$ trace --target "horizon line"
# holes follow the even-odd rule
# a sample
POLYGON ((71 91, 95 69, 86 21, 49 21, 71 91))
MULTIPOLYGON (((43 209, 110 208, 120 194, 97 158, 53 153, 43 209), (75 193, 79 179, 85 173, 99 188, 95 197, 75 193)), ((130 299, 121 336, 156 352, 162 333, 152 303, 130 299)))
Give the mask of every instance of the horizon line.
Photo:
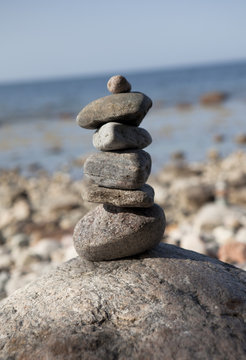
MULTIPOLYGON (((139 74, 149 72, 168 71, 186 69, 196 68, 210 66, 228 65, 233 64, 246 62, 246 58, 241 59, 219 60, 209 61, 205 62, 187 63, 175 65, 171 65, 148 67, 124 70, 121 71, 121 74, 129 75, 134 74, 139 74)), ((18 79, 19 80, 8 80, 0 81, 0 86, 19 85, 46 82, 60 81, 76 79, 95 79, 93 78, 112 76, 112 72, 118 72, 113 70, 111 71, 97 71, 90 73, 82 73, 63 75, 38 77, 18 79)))

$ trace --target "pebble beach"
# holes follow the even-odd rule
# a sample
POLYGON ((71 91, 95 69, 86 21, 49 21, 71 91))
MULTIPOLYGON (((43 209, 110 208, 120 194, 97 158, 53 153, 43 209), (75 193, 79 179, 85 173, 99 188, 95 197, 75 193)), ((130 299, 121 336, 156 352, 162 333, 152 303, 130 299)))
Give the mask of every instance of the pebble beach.
MULTIPOLYGON (((1 199, 0 214, 0 289, 1 299, 63 262, 77 256, 73 246, 72 237, 74 226, 88 211, 93 209, 97 205, 82 200, 81 191, 86 185, 86 179, 74 180, 68 173, 56 172, 51 175, 41 170, 36 177, 25 177, 17 170, 2 170, 0 174, 0 195, 1 199)), ((164 237, 162 241, 196 251, 235 265, 246 270, 246 153, 238 151, 222 159, 217 158, 198 163, 188 163, 184 160, 173 160, 157 173, 150 176, 148 183, 155 189, 155 202, 164 209, 167 220, 167 225, 164 237)))

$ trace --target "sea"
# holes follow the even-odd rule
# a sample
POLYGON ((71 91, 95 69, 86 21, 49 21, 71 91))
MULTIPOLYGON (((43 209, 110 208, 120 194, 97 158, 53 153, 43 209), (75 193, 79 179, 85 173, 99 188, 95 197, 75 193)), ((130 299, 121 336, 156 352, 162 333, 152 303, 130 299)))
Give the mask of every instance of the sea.
MULTIPOLYGON (((245 145, 236 143, 235 139, 238 135, 246 133, 246 61, 200 66, 188 66, 181 68, 158 69, 136 72, 122 73, 132 85, 132 90, 143 92, 153 100, 153 106, 140 125, 149 131, 153 140, 152 144, 146 149, 151 155, 153 164, 152 168, 154 173, 169 162, 175 152, 183 152, 187 161, 206 161, 209 150, 214 149, 223 157, 235 150, 245 151, 245 145), (203 106, 200 101, 202 95, 215 91, 223 92, 228 95, 226 100, 216 106, 203 106), (215 135, 221 135, 223 142, 215 142, 215 135)), ((108 80, 113 74, 108 73, 98 76, 85 76, 18 83, 0 84, 0 169, 19 169, 31 177, 36 170, 44 169, 48 172, 67 171, 74 177, 81 176, 82 170, 76 167, 76 159, 80 159, 95 151, 92 144, 93 131, 84 129, 77 126, 75 121, 77 113, 86 105, 97 98, 109 95, 106 85, 108 80)))

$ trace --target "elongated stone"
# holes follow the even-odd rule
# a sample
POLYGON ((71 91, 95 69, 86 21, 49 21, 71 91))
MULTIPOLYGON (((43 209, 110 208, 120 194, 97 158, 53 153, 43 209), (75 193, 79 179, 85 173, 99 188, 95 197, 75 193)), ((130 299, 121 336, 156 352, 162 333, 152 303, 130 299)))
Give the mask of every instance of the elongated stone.
POLYGON ((90 155, 85 162, 84 167, 84 172, 92 181, 101 186, 120 189, 138 189, 146 183, 151 170, 151 158, 149 154, 143 150, 130 150, 128 151, 102 152, 90 155))
POLYGON ((142 149, 148 146, 152 141, 151 137, 147 130, 135 126, 131 126, 118 123, 114 122, 111 122, 106 124, 101 127, 94 133, 93 138, 93 145, 99 150, 104 151, 108 151, 126 149, 142 149))
POLYGON ((144 252, 159 243, 162 239, 165 227, 165 216, 163 210, 156 204, 151 207, 144 209, 118 208, 120 207, 100 205, 83 217, 76 226, 74 232, 74 245, 77 252, 80 256, 92 261, 110 260, 129 256, 144 252))
POLYGON ((138 126, 152 105, 151 99, 145 95, 139 92, 133 92, 131 93, 123 93, 110 95, 96 100, 90 103, 80 111, 78 115, 76 120, 79 126, 88 129, 95 129, 101 126, 106 123, 111 122, 118 122, 131 125, 138 126))
POLYGON ((82 194, 82 196, 85 201, 97 203, 108 204, 117 206, 122 207, 140 207, 144 208, 153 206, 154 202, 154 189, 150 186, 146 184, 141 187, 141 189, 135 190, 128 190, 112 189, 99 186, 95 184, 88 184, 82 194))

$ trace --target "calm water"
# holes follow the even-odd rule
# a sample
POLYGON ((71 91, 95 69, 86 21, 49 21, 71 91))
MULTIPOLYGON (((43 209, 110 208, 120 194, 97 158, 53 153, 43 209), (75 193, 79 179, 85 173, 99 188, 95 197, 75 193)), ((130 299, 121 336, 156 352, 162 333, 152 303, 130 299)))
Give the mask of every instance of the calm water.
MULTIPOLYGON (((189 160, 204 160, 208 148, 215 147, 224 155, 238 148, 234 141, 234 137, 238 134, 246 131, 246 62, 179 69, 153 71, 125 74, 132 85, 132 90, 144 92, 153 99, 154 106, 141 124, 152 134, 153 143, 148 149, 153 159, 153 165, 154 171, 162 166, 169 158, 171 153, 176 150, 181 150, 185 152, 189 160), (223 91, 229 93, 229 99, 223 105, 213 109, 204 108, 199 105, 199 99, 201 95, 210 91, 223 91), (219 133, 225 136, 225 142, 219 144, 213 144, 213 135, 219 133), (191 104, 185 110, 181 110, 177 105, 182 103, 191 104)), ((107 95, 106 83, 111 74, 103 76, 91 78, 78 78, 18 84, 0 85, 0 168, 20 166, 22 168, 28 168, 30 164, 39 164, 51 171, 56 170, 71 163, 72 159, 94 150, 91 143, 92 131, 77 128, 73 120, 82 107, 94 99, 107 95)))

